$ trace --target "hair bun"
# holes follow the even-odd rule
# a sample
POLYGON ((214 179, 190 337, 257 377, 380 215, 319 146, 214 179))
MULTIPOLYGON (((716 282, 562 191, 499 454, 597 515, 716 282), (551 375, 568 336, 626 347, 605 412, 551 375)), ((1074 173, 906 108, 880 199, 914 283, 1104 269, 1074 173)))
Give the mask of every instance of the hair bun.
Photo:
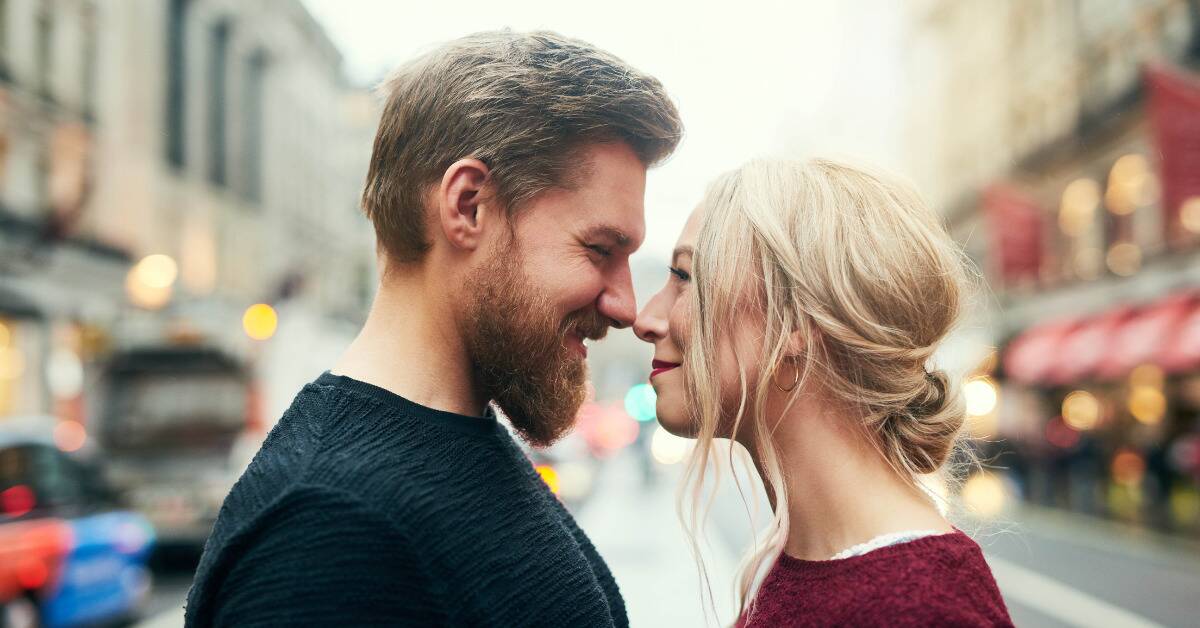
POLYGON ((933 371, 926 371, 924 377, 926 386, 908 405, 907 410, 914 418, 919 419, 937 414, 946 404, 950 388, 949 377, 945 371, 940 368, 933 371))
POLYGON ((904 457, 916 473, 930 473, 938 469, 948 457, 965 418, 964 403, 949 376, 943 369, 923 373, 914 395, 904 407, 887 418, 890 434, 895 445, 904 453, 904 457))

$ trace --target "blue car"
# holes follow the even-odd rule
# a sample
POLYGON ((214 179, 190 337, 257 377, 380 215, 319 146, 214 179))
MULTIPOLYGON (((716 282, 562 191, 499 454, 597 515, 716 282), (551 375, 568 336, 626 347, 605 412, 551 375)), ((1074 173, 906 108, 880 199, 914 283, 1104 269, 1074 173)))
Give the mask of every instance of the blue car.
POLYGON ((62 437, 56 444, 53 419, 24 420, 4 419, 0 424, 0 627, 39 626, 48 628, 103 624, 135 618, 148 597, 151 581, 147 561, 154 542, 154 531, 143 515, 123 509, 104 479, 99 466, 80 451, 64 453, 62 437))

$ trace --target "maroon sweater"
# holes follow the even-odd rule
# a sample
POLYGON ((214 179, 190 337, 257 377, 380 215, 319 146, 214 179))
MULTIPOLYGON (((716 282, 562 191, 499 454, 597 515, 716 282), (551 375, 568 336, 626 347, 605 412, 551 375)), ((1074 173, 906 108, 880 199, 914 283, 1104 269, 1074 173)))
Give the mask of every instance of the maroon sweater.
POLYGON ((878 549, 861 555, 839 560, 811 561, 781 555, 761 587, 753 611, 739 619, 738 628, 765 628, 811 626, 1013 626, 1005 605, 978 544, 960 531, 948 534, 926 537, 878 549))

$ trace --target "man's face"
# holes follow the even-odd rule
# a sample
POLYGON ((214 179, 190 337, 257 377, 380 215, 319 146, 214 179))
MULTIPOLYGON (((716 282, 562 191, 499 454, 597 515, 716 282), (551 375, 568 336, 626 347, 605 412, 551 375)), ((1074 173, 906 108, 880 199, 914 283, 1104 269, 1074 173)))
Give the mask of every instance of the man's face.
POLYGON ((467 283, 467 309, 462 331, 478 382, 487 396, 496 401, 520 434, 534 445, 548 445, 568 431, 584 398, 587 349, 583 340, 603 338, 609 326, 631 326, 636 313, 628 259, 644 239, 645 168, 632 150, 622 143, 594 145, 582 153, 588 170, 574 189, 545 191, 519 212, 511 233, 496 234, 491 242, 492 255, 472 273, 467 283))

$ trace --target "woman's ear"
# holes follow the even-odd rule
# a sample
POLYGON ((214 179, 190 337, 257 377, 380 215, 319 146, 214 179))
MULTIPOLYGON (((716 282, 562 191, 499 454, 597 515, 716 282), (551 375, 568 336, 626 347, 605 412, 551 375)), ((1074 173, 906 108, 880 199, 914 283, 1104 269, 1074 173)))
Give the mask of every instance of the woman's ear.
POLYGON ((447 168, 435 193, 434 203, 437 213, 437 219, 443 233, 451 245, 459 249, 474 250, 481 244, 484 218, 481 214, 486 187, 489 183, 489 170, 486 164, 477 159, 469 158, 456 161, 447 168))
POLYGON ((791 333, 788 337, 787 343, 785 347, 785 355, 789 358, 797 358, 801 356, 808 347, 808 340, 802 331, 796 330, 791 333))

